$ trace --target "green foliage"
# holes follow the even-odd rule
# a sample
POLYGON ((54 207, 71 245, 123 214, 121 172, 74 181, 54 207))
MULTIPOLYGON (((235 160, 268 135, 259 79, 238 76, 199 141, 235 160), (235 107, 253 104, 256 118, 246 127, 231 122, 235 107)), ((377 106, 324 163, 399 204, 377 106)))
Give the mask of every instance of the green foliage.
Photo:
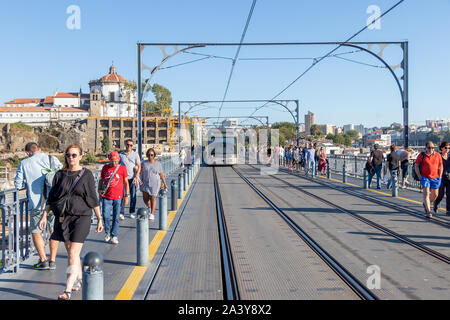
POLYGON ((359 131, 355 130, 348 130, 345 134, 354 140, 360 139, 359 138, 359 131))
POLYGON ((20 158, 16 155, 15 154, 13 158, 9 158, 8 161, 11 165, 12 167, 16 168, 18 167, 21 160, 25 158, 20 158))
POLYGON ((335 141, 334 140, 334 134, 331 134, 331 133, 327 135, 326 138, 326 139, 331 140, 335 141))
POLYGON ((288 140, 295 140, 296 138, 296 131, 295 124, 291 122, 277 122, 272 124, 272 129, 279 129, 280 145, 284 145, 286 144, 288 140))
POLYGON ((345 134, 343 135, 344 139, 344 145, 349 146, 351 146, 352 142, 352 139, 349 135, 345 134))
POLYGON ((16 122, 18 123, 11 123, 10 126, 13 127, 14 127, 28 131, 31 131, 35 128, 33 127, 28 125, 21 122, 16 122))
POLYGON ((91 153, 88 153, 84 155, 81 162, 83 164, 89 164, 98 162, 98 160, 96 156, 91 153))
POLYGON ((450 131, 447 131, 447 132, 443 137, 442 141, 445 141, 450 142, 450 131))
POLYGON ((168 116, 172 115, 172 108, 170 107, 172 103, 172 98, 170 90, 158 84, 155 84, 151 87, 151 91, 155 97, 156 102, 152 101, 144 101, 143 110, 144 112, 152 114, 156 116, 168 116))
POLYGON ((312 135, 316 137, 323 135, 323 133, 321 129, 320 130, 319 126, 314 124, 315 125, 312 125, 310 129, 311 135, 312 135))
POLYGON ((440 144, 440 140, 438 136, 435 134, 432 134, 428 135, 427 139, 428 141, 432 141, 435 144, 440 144))
POLYGON ((110 143, 109 136, 106 134, 105 134, 102 141, 102 149, 103 153, 108 154, 110 150, 110 143))

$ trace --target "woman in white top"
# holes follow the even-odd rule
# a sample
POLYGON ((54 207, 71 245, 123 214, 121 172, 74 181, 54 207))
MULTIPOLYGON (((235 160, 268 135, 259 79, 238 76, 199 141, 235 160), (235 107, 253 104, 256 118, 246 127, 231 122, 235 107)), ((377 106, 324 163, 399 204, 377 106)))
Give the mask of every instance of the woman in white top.
POLYGON ((155 150, 151 148, 147 150, 146 155, 148 159, 142 162, 140 175, 140 179, 142 184, 140 189, 143 193, 143 200, 147 207, 150 209, 151 213, 149 218, 154 221, 154 212, 156 208, 156 198, 160 189, 162 180, 165 189, 168 189, 162 168, 161 163, 155 160, 156 154, 155 150))

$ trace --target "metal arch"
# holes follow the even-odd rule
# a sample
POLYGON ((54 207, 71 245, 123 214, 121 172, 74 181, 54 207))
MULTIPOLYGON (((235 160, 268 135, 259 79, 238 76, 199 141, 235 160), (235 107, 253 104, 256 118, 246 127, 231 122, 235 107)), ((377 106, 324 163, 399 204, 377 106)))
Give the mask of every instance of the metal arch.
MULTIPOLYGON (((393 70, 392 67, 379 55, 375 53, 370 50, 373 44, 368 43, 369 49, 356 45, 352 43, 342 43, 342 46, 346 46, 356 48, 368 53, 376 58, 385 65, 385 66, 390 72, 393 76, 399 88, 401 94, 402 102, 402 106, 404 102, 403 91, 403 89, 400 83, 398 78, 399 78, 394 72, 394 70, 395 69, 399 68, 402 64, 405 58, 403 54, 403 56, 402 62, 398 65, 394 66, 393 70)), ((382 44, 378 44, 380 45, 380 53, 382 56, 382 54, 384 50, 390 43, 386 43, 382 44)), ((401 78, 402 79, 404 79, 405 72, 403 70, 403 74, 401 78)), ((401 46, 401 42, 397 44, 401 46)))
MULTIPOLYGON (((163 55, 163 59, 161 60, 160 64, 155 67, 151 68, 144 64, 141 65, 139 72, 141 72, 148 69, 151 73, 149 78, 144 82, 146 83, 142 93, 141 104, 143 103, 144 98, 145 94, 148 90, 148 86, 150 85, 151 80, 156 72, 171 58, 180 53, 194 48, 205 47, 205 46, 201 44, 189 45, 182 49, 178 49, 178 45, 174 44, 174 45, 162 45, 156 45, 161 51, 163 55), (175 51, 171 54, 167 54, 166 47, 173 47, 175 51)), ((139 44, 138 42, 138 47, 141 49, 139 54, 141 54, 145 48, 146 44, 139 44)))

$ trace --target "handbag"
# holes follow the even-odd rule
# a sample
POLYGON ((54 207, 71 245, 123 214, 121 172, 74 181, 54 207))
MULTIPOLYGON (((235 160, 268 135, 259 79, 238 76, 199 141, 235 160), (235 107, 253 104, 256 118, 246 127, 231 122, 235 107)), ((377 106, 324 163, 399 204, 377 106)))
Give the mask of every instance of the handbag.
POLYGON ((72 192, 81 178, 85 171, 85 168, 83 168, 74 181, 71 186, 67 194, 66 194, 57 200, 51 203, 50 204, 51 209, 55 214, 55 215, 59 217, 59 221, 62 222, 64 221, 65 214, 68 206, 68 202, 72 194, 72 192))
POLYGON ((106 186, 102 182, 102 186, 100 194, 102 196, 104 196, 107 192, 109 188, 110 184, 112 180, 116 174, 120 166, 121 165, 118 165, 112 175, 111 175, 109 180, 106 186))

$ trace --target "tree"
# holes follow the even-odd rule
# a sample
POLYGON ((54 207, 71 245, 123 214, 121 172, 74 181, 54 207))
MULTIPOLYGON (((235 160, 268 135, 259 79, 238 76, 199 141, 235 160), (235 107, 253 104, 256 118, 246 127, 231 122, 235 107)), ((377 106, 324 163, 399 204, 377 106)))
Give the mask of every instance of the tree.
POLYGON ((151 88, 151 91, 155 97, 156 102, 152 101, 144 101, 143 110, 145 112, 153 114, 157 116, 168 116, 172 115, 172 108, 170 107, 172 103, 172 99, 170 90, 158 84, 154 84, 151 88))
POLYGON ((336 144, 340 145, 345 144, 345 137, 344 139, 343 135, 338 134, 334 136, 333 141, 336 144))
POLYGON ((327 135, 326 138, 326 139, 330 140, 334 140, 334 134, 331 134, 331 133, 327 135))
POLYGON ((344 144, 347 146, 351 146, 352 142, 352 138, 349 135, 345 134, 343 136, 344 140, 344 144))
POLYGON ((316 137, 319 136, 323 135, 323 133, 320 129, 319 126, 314 124, 315 125, 312 125, 310 129, 311 135, 316 136, 316 137))
POLYGON ((108 134, 105 134, 102 141, 102 150, 104 154, 108 154, 110 150, 110 142, 108 134))
POLYGON ((355 140, 359 139, 359 131, 355 130, 349 130, 346 132, 346 136, 347 134, 351 139, 355 140))

